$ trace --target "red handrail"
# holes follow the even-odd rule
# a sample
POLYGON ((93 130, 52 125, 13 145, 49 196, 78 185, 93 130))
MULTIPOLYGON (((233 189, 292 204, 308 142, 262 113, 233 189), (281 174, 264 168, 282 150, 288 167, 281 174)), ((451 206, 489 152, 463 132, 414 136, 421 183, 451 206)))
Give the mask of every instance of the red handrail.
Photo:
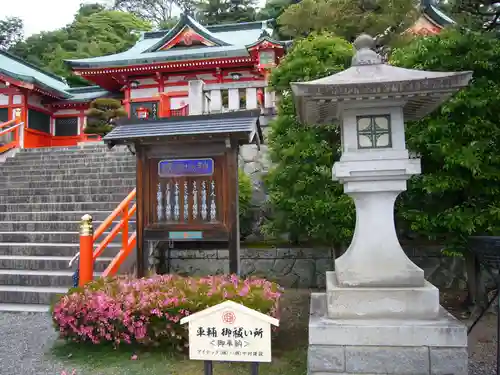
POLYGON ((11 120, 10 120, 6 122, 5 122, 2 124, 0 124, 0 128, 6 127, 6 126, 15 124, 17 119, 13 119, 11 120))
POLYGON ((122 237, 122 246, 120 250, 103 273, 103 277, 106 277, 115 275, 136 244, 136 235, 135 231, 129 238, 129 232, 128 227, 130 218, 135 214, 137 207, 135 202, 129 210, 130 203, 136 198, 136 189, 134 189, 103 222, 93 234, 92 231, 92 219, 89 215, 85 215, 82 220, 80 235, 80 250, 79 255, 80 259, 79 268, 79 285, 82 286, 93 279, 93 266, 95 261, 104 251, 113 239, 121 232, 122 237), (109 233, 97 246, 94 251, 94 245, 102 234, 112 226, 112 224, 119 215, 122 215, 120 222, 113 227, 109 233))
POLYGON ((15 118, 4 123, 0 125, 0 129, 4 129, 0 131, 0 136, 10 133, 14 133, 14 139, 9 143, 5 145, 0 146, 0 153, 5 153, 3 152, 10 150, 8 149, 16 148, 20 146, 20 136, 19 129, 24 123, 21 118, 21 112, 19 109, 15 111, 15 118), (9 127, 6 129, 3 128, 9 127))

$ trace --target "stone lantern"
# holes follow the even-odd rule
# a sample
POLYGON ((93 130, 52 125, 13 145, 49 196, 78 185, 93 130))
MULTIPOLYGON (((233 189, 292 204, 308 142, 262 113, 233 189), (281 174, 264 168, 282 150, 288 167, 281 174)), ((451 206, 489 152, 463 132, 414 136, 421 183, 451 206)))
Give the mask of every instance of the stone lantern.
POLYGON ((472 72, 432 72, 398 68, 383 63, 381 57, 373 51, 374 39, 364 33, 354 41, 356 52, 350 68, 337 74, 317 80, 291 84, 300 121, 309 126, 337 123, 341 125, 342 156, 332 169, 333 179, 343 183, 345 193, 353 198, 356 208, 356 227, 352 242, 346 253, 335 260, 335 272, 327 272, 327 293, 312 295, 309 331, 309 347, 308 370, 310 375, 343 374, 440 374, 467 375, 467 341, 466 328, 439 306, 439 290, 424 279, 424 272, 406 256, 397 238, 394 221, 394 204, 398 195, 405 190, 407 178, 420 173, 420 160, 409 156, 405 143, 405 121, 419 119, 431 112, 457 91, 467 85, 472 76, 472 72))

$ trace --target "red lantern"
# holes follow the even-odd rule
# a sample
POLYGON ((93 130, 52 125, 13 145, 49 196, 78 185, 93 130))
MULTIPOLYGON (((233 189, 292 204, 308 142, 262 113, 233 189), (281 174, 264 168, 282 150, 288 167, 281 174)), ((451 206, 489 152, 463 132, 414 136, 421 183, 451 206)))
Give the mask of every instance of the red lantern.
POLYGON ((148 109, 144 107, 139 107, 136 111, 136 115, 138 119, 148 119, 149 117, 149 109, 148 109))

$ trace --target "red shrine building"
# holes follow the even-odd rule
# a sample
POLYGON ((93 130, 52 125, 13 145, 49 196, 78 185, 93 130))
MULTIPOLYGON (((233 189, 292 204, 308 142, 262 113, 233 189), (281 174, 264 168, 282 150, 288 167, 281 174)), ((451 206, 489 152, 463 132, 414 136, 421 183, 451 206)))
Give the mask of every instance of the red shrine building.
POLYGON ((178 23, 170 30, 143 33, 137 43, 127 51, 107 56, 67 61, 74 72, 95 85, 87 87, 72 88, 61 78, 45 71, 6 52, 0 50, 0 123, 5 122, 12 124, 16 116, 24 125, 10 131, 9 127, 0 128, 0 152, 15 147, 23 148, 69 146, 96 138, 85 134, 86 112, 92 100, 103 97, 120 98, 130 118, 152 118, 223 112, 260 108, 265 113, 272 113, 275 103, 274 93, 265 90, 270 69, 277 65, 285 52, 288 43, 273 40, 266 21, 219 25, 204 27, 190 16, 182 15, 178 23), (189 93, 190 81, 201 81, 203 95, 189 93))
MULTIPOLYGON (((143 33, 137 43, 126 51, 108 56, 66 61, 75 73, 88 81, 94 86, 71 88, 65 80, 4 51, 0 51, 0 153, 13 148, 26 148, 71 146, 90 140, 96 140, 95 136, 85 134, 86 112, 91 101, 97 98, 110 97, 120 99, 131 118, 150 118, 206 114, 260 108, 262 112, 272 114, 275 106, 275 94, 266 90, 268 73, 277 65, 291 42, 282 42, 273 39, 267 21, 207 26, 203 26, 188 15, 182 15, 178 23, 170 30, 143 33), (191 80, 201 82, 202 88, 190 84, 191 80), (190 93, 190 86, 197 88, 190 93)), ((409 31, 415 34, 431 34, 439 32, 442 28, 454 22, 445 15, 429 0, 423 0, 421 17, 409 31)))

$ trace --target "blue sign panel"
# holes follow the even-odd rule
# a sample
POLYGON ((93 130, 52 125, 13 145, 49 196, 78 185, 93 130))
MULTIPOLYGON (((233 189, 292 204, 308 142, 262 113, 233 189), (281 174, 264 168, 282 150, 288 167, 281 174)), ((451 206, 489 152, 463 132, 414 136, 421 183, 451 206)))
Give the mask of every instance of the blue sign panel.
POLYGON ((202 239, 204 234, 200 231, 185 231, 187 232, 181 231, 172 231, 170 232, 169 233, 169 239, 176 240, 198 239, 202 239))
POLYGON ((210 158, 205 158, 201 159, 181 159, 163 160, 158 163, 158 174, 160 177, 164 177, 199 176, 211 176, 214 172, 214 160, 210 158))

